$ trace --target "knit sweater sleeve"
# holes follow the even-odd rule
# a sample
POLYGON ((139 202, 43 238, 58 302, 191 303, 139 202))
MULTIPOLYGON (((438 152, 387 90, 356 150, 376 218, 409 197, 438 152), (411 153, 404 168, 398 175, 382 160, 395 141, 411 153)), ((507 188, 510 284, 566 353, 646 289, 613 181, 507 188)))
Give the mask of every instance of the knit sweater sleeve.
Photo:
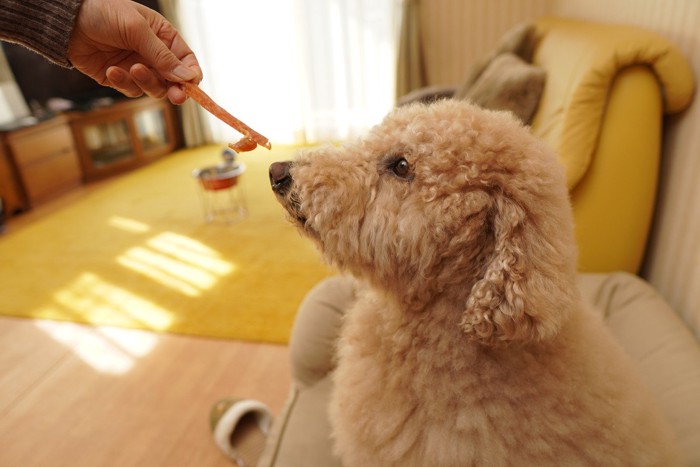
POLYGON ((21 44, 37 52, 56 64, 66 67, 72 66, 67 57, 68 45, 82 0, 1 0, 0 5, 0 39, 21 44))

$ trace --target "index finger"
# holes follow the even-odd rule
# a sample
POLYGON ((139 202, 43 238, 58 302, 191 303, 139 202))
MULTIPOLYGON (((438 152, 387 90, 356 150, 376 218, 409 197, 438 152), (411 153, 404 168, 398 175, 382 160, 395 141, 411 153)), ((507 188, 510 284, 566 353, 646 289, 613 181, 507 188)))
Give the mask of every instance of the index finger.
POLYGON ((151 29, 156 36, 184 66, 193 70, 197 75, 192 81, 199 83, 202 78, 202 72, 197 59, 194 53, 176 28, 165 18, 155 11, 141 4, 134 3, 134 6, 147 21, 151 29))

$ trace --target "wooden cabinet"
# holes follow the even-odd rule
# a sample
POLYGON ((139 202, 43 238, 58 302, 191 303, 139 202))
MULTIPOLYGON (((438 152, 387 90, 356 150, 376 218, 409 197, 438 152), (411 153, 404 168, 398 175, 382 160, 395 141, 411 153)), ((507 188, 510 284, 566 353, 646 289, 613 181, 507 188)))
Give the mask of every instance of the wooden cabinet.
POLYGON ((3 137, 4 145, 14 167, 29 206, 35 206, 59 194, 77 186, 81 183, 81 173, 69 123, 69 119, 65 116, 59 116, 46 121, 5 133, 3 137))
POLYGON ((6 215, 11 215, 16 212, 25 210, 29 207, 26 198, 19 182, 17 174, 12 161, 9 157, 6 150, 3 149, 4 144, 0 144, 0 196, 3 201, 3 208, 6 215))
POLYGON ((144 165, 155 159, 171 152, 180 145, 180 135, 174 108, 168 101, 145 98, 125 100, 104 108, 85 112, 71 113, 71 126, 85 181, 96 180, 144 165))
POLYGON ((181 145, 181 134, 174 106, 167 101, 145 97, 137 99, 126 99, 105 107, 93 110, 69 112, 40 122, 30 117, 4 126, 0 130, 0 195, 5 201, 9 212, 26 209, 40 204, 86 181, 96 180, 139 167, 171 152, 181 145))

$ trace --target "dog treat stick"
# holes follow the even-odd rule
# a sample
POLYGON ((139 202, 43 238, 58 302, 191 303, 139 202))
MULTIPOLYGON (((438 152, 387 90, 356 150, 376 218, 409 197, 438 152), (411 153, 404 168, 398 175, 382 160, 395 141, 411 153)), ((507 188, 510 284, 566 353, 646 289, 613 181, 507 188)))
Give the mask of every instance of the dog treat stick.
MULTIPOLYGON (((229 143, 228 145, 230 148, 238 153, 242 152, 251 151, 257 147, 257 143, 251 139, 246 136, 241 139, 235 143, 229 143)), ((267 149, 270 149, 269 145, 267 149)))
POLYGON ((193 99, 206 110, 233 128, 245 137, 235 143, 229 145, 234 151, 239 152, 249 151, 259 145, 271 150, 271 145, 268 139, 245 124, 224 109, 215 102, 203 91, 195 83, 185 82, 180 84, 187 96, 193 99))

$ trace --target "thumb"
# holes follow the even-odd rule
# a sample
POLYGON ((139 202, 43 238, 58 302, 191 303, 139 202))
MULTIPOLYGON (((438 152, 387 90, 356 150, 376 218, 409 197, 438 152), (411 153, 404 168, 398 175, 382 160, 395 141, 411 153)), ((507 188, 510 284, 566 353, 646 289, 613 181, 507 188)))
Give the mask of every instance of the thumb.
POLYGON ((137 48, 138 53, 144 58, 148 65, 155 69, 161 76, 167 80, 176 82, 191 81, 197 77, 196 71, 184 65, 156 34, 149 28, 147 28, 145 37, 138 41, 137 48))

